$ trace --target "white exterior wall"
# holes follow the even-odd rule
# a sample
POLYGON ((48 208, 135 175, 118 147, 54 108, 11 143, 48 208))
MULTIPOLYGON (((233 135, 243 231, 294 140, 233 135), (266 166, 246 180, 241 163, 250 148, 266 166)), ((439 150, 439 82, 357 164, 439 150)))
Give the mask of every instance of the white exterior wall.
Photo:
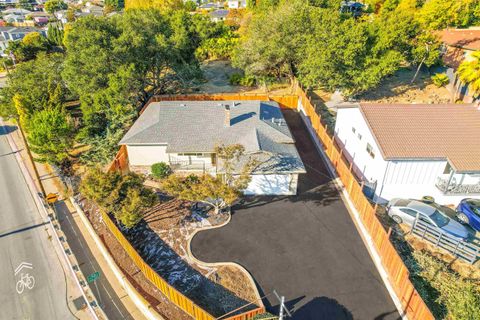
POLYGON ((129 161, 130 166, 150 166, 155 163, 162 162, 169 162, 168 154, 166 152, 167 145, 127 145, 127 150, 129 161))
POLYGON ((344 147, 347 152, 346 157, 354 160, 354 169, 357 175, 362 177, 372 183, 376 181, 377 185, 381 183, 387 167, 387 163, 382 156, 379 148, 359 109, 357 108, 339 108, 337 112, 335 131, 338 141, 344 144, 344 147), (373 147, 374 159, 367 151, 367 143, 373 147), (352 128, 355 128, 355 134, 352 129, 352 128))

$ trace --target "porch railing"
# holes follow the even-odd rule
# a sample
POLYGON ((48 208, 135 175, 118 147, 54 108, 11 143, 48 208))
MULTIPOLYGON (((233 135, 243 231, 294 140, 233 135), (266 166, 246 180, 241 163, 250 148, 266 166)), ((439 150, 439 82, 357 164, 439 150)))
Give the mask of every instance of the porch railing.
POLYGON ((441 191, 446 194, 480 194, 480 182, 467 184, 461 183, 457 183, 450 181, 450 183, 448 178, 438 177, 435 184, 437 188, 441 191))

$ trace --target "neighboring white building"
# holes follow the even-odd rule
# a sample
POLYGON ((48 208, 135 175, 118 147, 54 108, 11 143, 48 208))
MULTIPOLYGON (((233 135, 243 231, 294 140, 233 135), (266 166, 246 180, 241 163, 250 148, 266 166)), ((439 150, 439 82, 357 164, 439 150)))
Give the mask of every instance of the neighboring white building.
POLYGON ((245 0, 230 0, 226 2, 228 3, 227 4, 229 9, 235 9, 246 8, 247 6, 247 1, 245 0))
POLYGON ((265 101, 165 101, 163 102, 151 102, 120 142, 121 146, 126 144, 130 170, 138 172, 149 173, 154 163, 164 162, 170 165, 175 172, 194 173, 222 174, 222 163, 216 159, 215 147, 221 145, 242 144, 245 149, 245 154, 239 163, 238 174, 249 158, 255 159, 257 164, 252 174, 252 179, 244 194, 253 195, 263 194, 270 195, 291 195, 297 192, 298 175, 306 172, 295 146, 293 138, 277 102, 265 101))
POLYGON ((480 111, 476 105, 449 104, 445 105, 417 105, 361 104, 342 104, 338 108, 335 130, 336 141, 344 148, 344 155, 354 163, 353 169, 374 195, 374 200, 381 202, 397 197, 404 198, 419 198, 432 195, 439 204, 457 204, 461 199, 469 197, 480 198, 480 111))

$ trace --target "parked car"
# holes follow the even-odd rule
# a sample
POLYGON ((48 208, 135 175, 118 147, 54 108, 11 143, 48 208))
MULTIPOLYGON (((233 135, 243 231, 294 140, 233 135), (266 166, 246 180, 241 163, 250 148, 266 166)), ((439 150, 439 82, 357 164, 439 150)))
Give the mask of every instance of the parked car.
POLYGON ((457 213, 457 217, 460 222, 464 224, 469 224, 474 230, 480 231, 480 200, 476 199, 466 198, 461 201, 456 209, 457 213))
POLYGON ((405 223, 412 226, 419 213, 421 219, 439 228, 443 231, 449 234, 462 239, 469 239, 469 234, 468 229, 464 226, 448 217, 444 212, 433 206, 420 201, 409 199, 401 199, 395 198, 388 203, 387 208, 388 215, 397 223, 405 223))

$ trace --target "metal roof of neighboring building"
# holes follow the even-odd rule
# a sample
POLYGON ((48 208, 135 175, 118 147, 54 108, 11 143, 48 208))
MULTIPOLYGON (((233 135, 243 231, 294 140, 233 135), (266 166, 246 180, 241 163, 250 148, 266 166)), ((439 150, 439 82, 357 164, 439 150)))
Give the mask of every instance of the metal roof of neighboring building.
POLYGON ((243 144, 246 154, 255 154, 255 158, 262 163, 255 172, 304 172, 305 170, 302 162, 294 144, 294 140, 284 118, 280 108, 276 102, 257 101, 164 101, 151 103, 133 125, 120 142, 120 144, 131 145, 151 145, 166 144, 168 153, 194 153, 199 152, 212 153, 217 145, 243 144), (230 108, 230 126, 225 125, 226 113, 225 108, 228 104, 230 108))
POLYGON ((480 29, 446 29, 439 32, 439 36, 444 43, 450 46, 455 47, 471 50, 480 50, 480 29))
POLYGON ((447 159, 454 169, 458 172, 480 172, 480 111, 476 105, 472 104, 383 104, 361 103, 356 105, 360 110, 381 151, 385 160, 404 159, 447 159))

